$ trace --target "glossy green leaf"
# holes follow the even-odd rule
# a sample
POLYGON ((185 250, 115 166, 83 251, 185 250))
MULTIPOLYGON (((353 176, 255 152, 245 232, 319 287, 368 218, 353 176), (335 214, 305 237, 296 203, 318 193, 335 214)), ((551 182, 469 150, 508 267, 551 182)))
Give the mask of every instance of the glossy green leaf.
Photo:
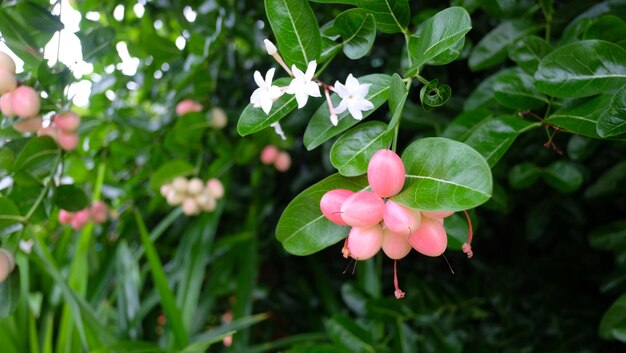
POLYGON ((529 35, 518 40, 510 46, 508 52, 509 58, 518 64, 524 71, 530 75, 534 75, 537 70, 539 63, 552 49, 549 43, 544 39, 535 35, 529 35))
POLYGON ((60 19, 60 16, 52 14, 48 9, 37 4, 33 1, 19 1, 17 8, 24 18, 24 22, 31 24, 36 29, 43 32, 52 33, 62 30, 64 26, 60 19))
POLYGON ((619 221, 603 225, 593 230, 589 235, 589 242, 592 247, 599 250, 619 252, 626 250, 626 220, 621 220, 619 221))
POLYGON ((478 127, 483 120, 491 117, 493 113, 489 110, 485 109, 478 109, 466 111, 455 117, 446 127, 440 137, 444 137, 460 141, 464 141, 474 129, 478 127))
POLYGON ((626 22, 617 16, 611 14, 607 14, 595 19, 589 23, 589 25, 584 32, 581 39, 599 39, 617 43, 624 40, 626 37, 626 22))
POLYGON ((457 211, 473 208, 485 202, 490 198, 492 190, 492 178, 491 171, 487 162, 479 153, 469 146, 460 142, 443 138, 424 138, 411 143, 402 154, 407 176, 403 190, 391 199, 405 205, 422 210, 437 211, 457 211))
MULTIPOLYGON (((20 212, 18 208, 14 202, 10 198, 6 197, 0 196, 0 216, 13 216, 18 217, 20 216, 20 212)), ((20 222, 14 220, 4 219, 0 219, 0 230, 8 226, 15 224, 20 222)))
POLYGON ((403 31, 408 25, 410 17, 410 12, 408 0, 357 0, 358 6, 367 10, 374 16, 376 22, 376 26, 382 33, 398 33, 403 31))
POLYGON ((526 121, 516 116, 502 116, 484 120, 467 136, 464 141, 467 145, 471 146, 485 158, 490 166, 493 167, 510 147, 519 135, 531 129, 540 127, 542 123, 526 121))
POLYGON ((174 177, 179 176, 188 176, 193 174, 195 170, 194 166, 187 162, 182 160, 172 160, 160 166, 152 175, 150 179, 150 188, 156 191, 164 184, 171 181, 174 177))
MULTIPOLYGON (((326 141, 346 130, 359 122, 351 116, 347 110, 338 115, 339 122, 337 126, 331 125, 329 107, 325 101, 314 114, 306 128, 304 135, 304 143, 307 149, 311 150, 319 146, 326 141)), ((374 109, 362 112, 364 118, 368 116, 389 99, 389 88, 391 77, 383 74, 371 74, 358 78, 360 84, 371 83, 366 99, 372 102, 374 109)), ((337 106, 341 100, 338 95, 334 93, 330 96, 334 106, 337 106)))
POLYGON ((339 4, 352 5, 357 6, 357 0, 308 0, 311 2, 320 3, 324 3, 339 4))
POLYGON ((36 39, 38 31, 25 22, 18 12, 7 7, 0 7, 0 31, 7 46, 26 63, 33 67, 37 67, 43 59, 43 57, 36 48, 40 47, 37 39, 36 39))
POLYGON ((599 138, 597 131, 597 122, 601 115, 608 114, 610 103, 612 99, 611 95, 607 94, 576 102, 570 106, 566 106, 556 111, 546 118, 545 122, 556 126, 567 131, 595 138, 599 138))
POLYGON ((422 103, 423 108, 428 111, 432 108, 443 106, 449 99, 451 95, 451 89, 449 85, 445 84, 439 84, 439 80, 435 79, 422 87, 420 91, 420 99, 422 103))
POLYGON ((597 133, 602 137, 608 137, 615 136, 626 133, 626 84, 620 88, 611 99, 609 112, 600 116, 597 123, 597 133))
POLYGON ((540 63, 536 75, 535 73, 536 86, 540 91, 551 96, 563 98, 572 97, 584 97, 606 92, 620 87, 626 83, 626 50, 616 44, 600 40, 588 40, 571 43, 558 48, 544 57, 540 63))
POLYGON ((583 161, 592 155, 597 149, 600 143, 598 140, 579 135, 572 135, 569 140, 566 147, 567 155, 571 160, 576 161, 583 161))
POLYGON ((533 82, 533 78, 520 69, 514 69, 498 76, 493 84, 494 96, 497 102, 506 107, 521 110, 538 109, 548 103, 548 99, 535 88, 533 82))
POLYGON ((476 71, 487 69, 500 63, 506 59, 509 46, 520 38, 535 32, 540 28, 527 20, 520 19, 503 22, 496 27, 481 39, 470 54, 468 61, 469 66, 471 70, 476 71))
MULTIPOLYGON (((417 34, 420 37, 410 43, 409 47, 410 55, 414 58, 413 65, 407 71, 406 76, 411 76, 423 65, 452 48, 458 48, 460 42, 464 40, 464 35, 472 29, 471 20, 467 11, 461 7, 451 7, 439 12, 424 22, 420 27, 417 34)), ((462 48, 464 42, 461 42, 461 50, 462 48)))
POLYGON ((333 25, 335 29, 343 39, 343 51, 348 58, 355 60, 365 56, 371 48, 374 42, 376 35, 376 24, 373 16, 366 10, 358 8, 354 8, 346 11, 338 15, 335 20, 333 25))
POLYGON ((319 27, 314 14, 307 0, 265 0, 265 7, 267 16, 273 32, 275 34, 279 51, 281 55, 289 66, 294 64, 300 69, 304 71, 310 61, 316 60, 319 56, 321 52, 321 37, 319 27))
POLYGON ((337 314, 325 322, 326 331, 331 339, 336 342, 341 344, 351 352, 358 353, 375 353, 376 351, 371 342, 371 335, 354 320, 346 315, 344 314, 337 314))
POLYGON ((606 196, 617 193, 622 190, 626 189, 626 161, 622 161, 612 166, 597 178, 592 185, 589 186, 585 192, 584 196, 587 198, 596 198, 606 196))
POLYGON ((13 171, 16 172, 36 165, 57 156, 60 152, 60 151, 55 141, 50 136, 43 136, 41 137, 33 138, 28 142, 17 156, 13 166, 13 171))
POLYGON ((499 71, 489 76, 479 83, 469 96, 464 103, 464 110, 473 110, 481 108, 490 108, 496 104, 494 92, 494 85, 497 79, 502 75, 506 75, 516 70, 513 68, 508 68, 499 71))
POLYGON ((464 51, 466 42, 464 37, 463 37, 450 47, 443 52, 432 59, 425 64, 428 65, 434 65, 432 66, 441 65, 446 65, 458 59, 464 51))
POLYGON ((556 189, 562 192, 567 193, 575 191, 581 186, 584 179, 580 170, 576 164, 566 161, 555 161, 543 170, 543 177, 546 182, 547 183, 556 189))
POLYGON ((20 269, 16 266, 13 271, 9 276, 4 282, 0 282, 0 319, 4 318, 11 315, 17 307, 18 303, 20 299, 20 269))
POLYGON ((306 189, 290 202, 281 216, 276 229, 276 237, 282 244, 286 251, 295 255, 310 255, 336 243, 346 237, 350 227, 340 226, 329 221, 322 215, 319 205, 322 196, 329 190, 340 188, 356 191, 364 189, 368 187, 367 177, 349 178, 334 174, 306 189))
POLYGON ((330 152, 330 160, 332 164, 342 176, 357 176, 366 173, 368 164, 371 157, 377 150, 389 148, 393 135, 387 131, 387 124, 377 121, 363 123, 350 130, 339 138, 333 145, 330 152))
POLYGON ((71 184, 67 184, 65 185, 61 185, 55 188, 54 195, 54 201, 55 205, 61 209, 73 212, 79 211, 88 207, 89 205, 89 200, 87 196, 84 191, 75 185, 71 184))
POLYGON ((602 338, 607 339, 614 339, 622 342, 626 342, 626 294, 624 294, 615 301, 602 317, 599 327, 599 333, 602 338))
MULTIPOLYGON (((267 114, 259 107, 255 107, 251 104, 248 104, 240 116, 237 126, 237 131, 242 137, 262 130, 268 127, 273 123, 278 121, 283 118, 292 111, 297 108, 297 104, 295 95, 289 94, 284 94, 277 100, 273 104, 269 114, 267 114)), ((287 86, 292 79, 287 78, 281 78, 272 83, 275 85, 280 86, 287 86)))
POLYGON ((93 26, 81 39, 82 52, 84 61, 91 63, 95 62, 103 56, 114 50, 115 46, 114 40, 116 36, 116 32, 113 27, 93 26))
POLYGON ((523 162, 523 163, 516 165, 509 171, 508 176, 509 183, 513 189, 525 189, 530 187, 536 183, 536 182, 542 174, 542 170, 533 163, 531 162, 523 162))
POLYGON ((389 104, 390 112, 392 116, 389 124, 386 130, 390 132, 395 129, 400 120, 402 116, 403 109, 407 99, 409 91, 404 82, 398 74, 394 74, 391 79, 390 87, 389 104))

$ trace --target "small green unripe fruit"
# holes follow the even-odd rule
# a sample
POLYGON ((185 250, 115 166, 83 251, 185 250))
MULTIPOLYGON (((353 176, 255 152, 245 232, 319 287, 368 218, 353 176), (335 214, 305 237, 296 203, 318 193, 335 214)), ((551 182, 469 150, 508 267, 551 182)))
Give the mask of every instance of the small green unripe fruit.
POLYGON ((378 224, 374 226, 365 228, 353 227, 348 234, 347 247, 349 252, 349 256, 357 260, 366 260, 376 255, 381 248, 383 239, 383 228, 378 224))

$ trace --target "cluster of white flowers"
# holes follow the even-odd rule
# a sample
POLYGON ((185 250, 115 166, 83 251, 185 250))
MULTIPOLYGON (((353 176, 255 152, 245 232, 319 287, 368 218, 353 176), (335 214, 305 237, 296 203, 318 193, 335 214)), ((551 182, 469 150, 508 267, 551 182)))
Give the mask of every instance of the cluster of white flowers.
POLYGON ((315 60, 309 62, 305 72, 293 65, 290 70, 287 66, 273 43, 265 39, 265 44, 268 54, 273 56, 276 60, 293 78, 288 86, 282 87, 272 84, 275 72, 275 68, 268 69, 264 79, 259 71, 255 71, 254 79, 259 87, 251 94, 250 101, 255 108, 261 108, 266 114, 270 113, 273 103, 284 94, 291 94, 295 96, 299 109, 305 106, 309 97, 321 97, 320 87, 323 87, 329 108, 331 123, 336 126, 338 122, 338 115, 347 110, 354 119, 359 120, 363 118, 363 111, 373 110, 374 106, 366 97, 372 84, 362 84, 350 73, 346 80, 345 85, 337 80, 333 87, 313 78, 318 64, 315 60), (329 90, 335 92, 342 100, 338 106, 334 107, 329 95, 329 90))

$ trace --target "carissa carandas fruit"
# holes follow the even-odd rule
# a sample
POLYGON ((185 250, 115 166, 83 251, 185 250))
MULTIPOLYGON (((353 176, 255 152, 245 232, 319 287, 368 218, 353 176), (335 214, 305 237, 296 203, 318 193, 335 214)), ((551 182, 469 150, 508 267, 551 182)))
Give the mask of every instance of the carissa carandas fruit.
POLYGON ((403 188, 406 176, 405 168, 403 163, 399 156, 391 150, 383 149, 374 153, 369 162, 367 172, 368 183, 373 192, 381 197, 386 198, 393 196, 399 193, 403 188))

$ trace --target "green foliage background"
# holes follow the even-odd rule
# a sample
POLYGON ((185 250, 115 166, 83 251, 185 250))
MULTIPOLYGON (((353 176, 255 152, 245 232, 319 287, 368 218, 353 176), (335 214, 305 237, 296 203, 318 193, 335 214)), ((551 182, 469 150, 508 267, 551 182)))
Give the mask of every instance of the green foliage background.
MULTIPOLYGON (((408 294, 402 301, 393 298, 393 263, 382 256, 359 263, 353 276, 335 244, 305 258, 288 254, 274 235, 282 211, 300 192, 335 172, 331 142, 312 144, 304 133, 321 100, 280 120, 289 138, 284 142, 270 129, 243 132, 236 126, 255 86, 251 73, 276 66, 261 44, 264 38, 281 39, 267 18, 282 2, 261 1, 149 1, 140 19, 131 8, 138 2, 83 0, 71 5, 83 15, 79 31, 84 59, 94 65, 94 73, 82 78, 93 82, 89 109, 75 109, 82 117, 80 149, 63 154, 50 139, 21 136, 11 128, 16 119, 2 117, 0 128, 0 177, 13 177, 13 185, 0 191, 0 243, 16 254, 18 268, 0 288, 0 348, 4 352, 314 352, 621 352, 626 338, 625 292, 626 181, 624 103, 626 64, 626 5, 621 1, 459 1, 438 4, 422 1, 283 1, 311 7, 323 34, 328 22, 357 5, 373 14, 378 29, 373 46, 367 34, 360 43, 338 47, 322 76, 330 81, 375 73, 439 80, 419 94, 424 84, 414 79, 400 118, 397 146, 400 152, 417 138, 440 136, 464 142, 480 153, 492 169, 494 187, 491 201, 470 212, 475 223, 474 258, 469 262, 459 250, 467 229, 461 215, 446 221, 451 242, 447 255, 453 275, 442 258, 429 258, 413 253, 398 263, 401 286, 408 294), (177 174, 221 178, 228 192, 214 213, 189 218, 166 204, 158 192, 159 184, 177 174), (438 33, 433 16, 449 6, 462 6, 470 15, 472 29, 446 44, 446 55, 431 57, 413 33, 425 37, 438 33), (101 198, 114 210, 112 221, 74 231, 56 222, 59 206, 79 208, 101 198), (290 151, 294 166, 285 174, 259 163, 258 152, 270 142, 290 151), (121 61, 114 45, 125 42, 131 55, 141 61, 136 75, 128 76, 113 68, 121 61), (184 98, 196 99, 208 109, 177 119, 173 107, 184 98), (383 2, 395 6, 400 22, 410 30, 407 37, 377 10, 383 2), (222 107, 230 118, 225 130, 210 129, 211 107, 222 107), (194 23, 186 20, 182 13, 187 5, 199 13, 194 23), (31 253, 19 250, 18 239, 34 241, 31 253), (74 187, 58 188, 54 181, 69 176, 74 187), (124 20, 116 21, 112 15, 117 5, 124 5, 124 20), (182 34, 187 40, 185 50, 178 50, 173 42, 182 34), (221 339, 234 333, 233 345, 225 348, 221 339), (99 12, 99 21, 85 20, 87 12, 99 12), (221 320, 226 311, 234 315, 231 324, 221 320), (427 100, 443 91, 441 99, 427 100)), ((64 64, 49 67, 40 54, 43 47, 62 26, 48 1, 0 1, 0 33, 4 42, 26 63, 19 80, 47 93, 43 112, 67 110, 72 106, 63 90, 76 79, 64 64)), ((397 110, 384 104, 367 119, 387 122, 397 110)), ((293 50, 291 62, 301 62, 296 50, 280 47, 280 52, 293 50)), ((368 18, 368 14, 352 12, 354 19, 368 18)))

